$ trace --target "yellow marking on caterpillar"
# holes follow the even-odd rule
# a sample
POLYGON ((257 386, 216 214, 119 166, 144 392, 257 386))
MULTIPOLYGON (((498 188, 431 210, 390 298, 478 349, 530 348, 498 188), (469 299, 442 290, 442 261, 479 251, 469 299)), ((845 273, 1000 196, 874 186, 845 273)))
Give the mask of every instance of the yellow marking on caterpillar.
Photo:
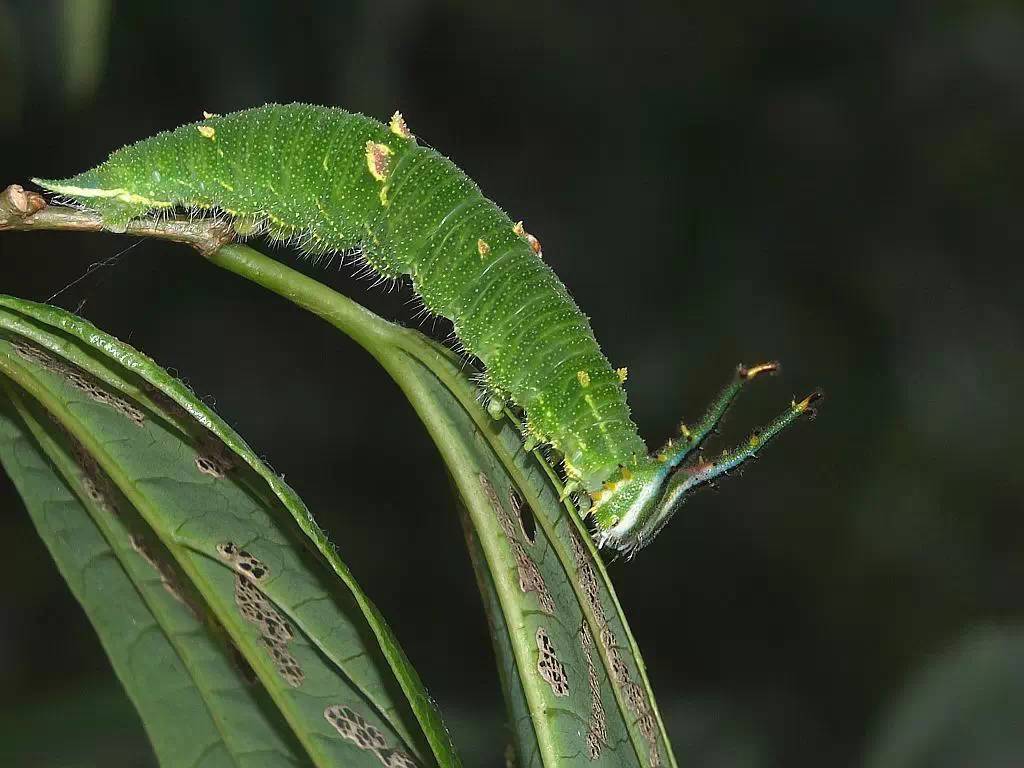
POLYGON ((633 474, 627 467, 623 467, 621 473, 623 480, 632 480, 633 474))
POLYGON ((481 259, 485 259, 489 255, 491 251, 490 245, 482 239, 478 239, 477 244, 477 249, 481 259))
POLYGON ((741 374, 744 378, 751 379, 762 373, 773 373, 778 370, 779 366, 776 362, 769 362, 756 365, 750 368, 744 369, 741 374))
POLYGON ((563 465, 567 477, 571 482, 566 484, 569 485, 578 480, 581 476, 581 474, 577 468, 565 457, 563 460, 563 465))
POLYGON ((756 448, 760 444, 761 440, 760 436, 754 433, 749 439, 749 448, 756 448))
MULTIPOLYGON (((585 394, 584 399, 593 414, 598 420, 598 426, 599 430, 603 435, 607 435, 608 430, 606 422, 601 417, 600 410, 596 405, 592 394, 585 394)), ((584 371, 577 371, 577 377, 580 382, 581 386, 585 388, 589 386, 590 382, 590 378, 588 373, 584 371)), ((581 442, 581 447, 585 449, 585 445, 581 442)))
POLYGON ((620 367, 615 370, 616 375, 620 383, 624 383, 628 377, 628 369, 625 367, 620 367))
POLYGON ((400 111, 396 111, 391 118, 389 125, 391 132, 400 137, 407 140, 413 137, 400 111))
POLYGON ((225 189, 232 192, 234 191, 234 187, 223 181, 218 179, 217 183, 225 189))
POLYGON ((325 155, 322 162, 323 171, 324 170, 325 172, 329 171, 328 164, 328 156, 326 153, 325 155))
POLYGON ((798 403, 793 400, 791 408, 795 411, 801 413, 806 412, 810 407, 812 403, 822 398, 822 395, 819 390, 806 397, 798 403))
POLYGON ((201 136, 210 140, 214 142, 216 135, 216 130, 214 127, 206 125, 197 125, 196 127, 201 136))
POLYGON ((542 248, 539 240, 531 234, 525 230, 524 223, 520 220, 513 225, 513 232, 520 237, 526 240, 535 254, 542 258, 542 248))
POLYGON ((367 141, 366 146, 366 160, 368 169, 371 174, 377 181, 382 183, 386 181, 390 166, 390 158, 393 154, 393 150, 384 144, 371 141, 367 141))
POLYGON ((689 429, 685 423, 680 425, 680 432, 683 437, 688 441, 692 438, 692 434, 689 429))
POLYGON ((317 207, 320 212, 324 217, 327 222, 332 222, 332 218, 325 209, 320 199, 318 198, 314 200, 317 207))
POLYGON ((204 119, 210 119, 220 117, 219 113, 214 113, 208 112, 204 110, 202 113, 204 119))
POLYGON ((590 377, 588 373, 583 370, 579 370, 576 375, 579 382, 581 386, 585 388, 590 386, 590 377))
POLYGON ((167 208, 175 206, 173 202, 156 200, 137 194, 124 191, 115 197, 120 201, 132 204, 140 204, 152 208, 167 208))
MULTIPOLYGON (((113 199, 130 204, 138 204, 154 208, 160 208, 173 207, 173 203, 169 201, 154 200, 121 188, 111 189, 77 187, 69 185, 47 185, 48 190, 55 193, 84 198, 102 198, 113 199)), ((37 180, 33 179, 34 182, 39 183, 37 180)))

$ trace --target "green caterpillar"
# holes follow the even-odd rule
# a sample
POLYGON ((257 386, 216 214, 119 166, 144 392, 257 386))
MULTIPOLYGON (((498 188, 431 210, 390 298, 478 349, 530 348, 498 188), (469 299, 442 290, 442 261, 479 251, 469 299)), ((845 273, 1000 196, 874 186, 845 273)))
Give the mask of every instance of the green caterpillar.
POLYGON ((649 542, 692 490, 738 465, 809 408, 817 394, 796 403, 743 446, 713 462, 684 460, 695 454, 744 382, 776 367, 772 364, 742 368, 697 427, 651 455, 631 419, 623 386, 625 369, 614 370, 601 352, 590 325, 558 278, 542 259, 539 241, 514 222, 448 159, 432 149, 418 145, 399 112, 386 124, 338 109, 294 104, 266 106, 202 120, 116 150, 102 165, 65 181, 34 180, 42 186, 100 213, 108 229, 122 232, 132 218, 180 207, 218 211, 232 217, 239 234, 269 233, 272 238, 297 238, 306 250, 317 254, 360 249, 366 261, 383 279, 409 276, 427 311, 449 318, 463 347, 484 362, 492 412, 498 415, 509 400, 525 410, 527 442, 550 444, 563 458, 567 493, 579 491, 580 507, 594 514, 599 542, 629 553, 649 542))

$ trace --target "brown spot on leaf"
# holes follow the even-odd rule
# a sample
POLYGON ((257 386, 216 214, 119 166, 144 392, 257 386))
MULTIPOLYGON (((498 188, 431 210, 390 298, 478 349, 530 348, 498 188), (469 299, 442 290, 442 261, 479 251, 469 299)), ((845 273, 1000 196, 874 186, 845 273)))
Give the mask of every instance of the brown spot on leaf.
POLYGON ((547 632, 543 627, 539 627, 536 632, 536 640, 538 651, 538 657, 537 668, 540 675, 550 686, 554 695, 558 697, 565 697, 569 695, 569 689, 568 678, 563 665, 559 660, 547 632))

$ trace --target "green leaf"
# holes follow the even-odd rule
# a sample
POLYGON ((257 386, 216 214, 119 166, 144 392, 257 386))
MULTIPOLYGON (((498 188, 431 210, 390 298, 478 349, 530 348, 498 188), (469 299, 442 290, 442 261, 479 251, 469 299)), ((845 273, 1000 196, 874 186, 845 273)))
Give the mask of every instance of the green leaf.
MULTIPOLYGON (((493 422, 485 414, 479 423, 454 393, 462 376, 447 384, 412 358, 407 358, 400 380, 445 457, 467 513, 471 553, 488 610, 520 765, 667 766, 673 762, 625 627, 585 532, 574 513, 559 503, 545 465, 535 455, 523 453, 516 429, 507 422, 493 422), (517 510, 531 509, 536 526, 532 542, 517 510)), ((465 394, 473 402, 469 382, 465 394)))
MULTIPOLYGON (((321 765, 459 764, 436 711, 383 620, 356 584, 297 496, 256 458, 247 446, 185 388, 148 359, 74 316, 52 308, 2 297, 0 311, 0 374, 27 430, 69 485, 78 482, 77 496, 96 502, 86 509, 94 525, 104 531, 123 518, 133 521, 108 546, 127 556, 134 535, 145 538, 148 557, 134 553, 165 592, 170 573, 211 639, 236 646, 254 671, 269 698, 264 705, 250 707, 250 717, 270 708, 293 735, 303 762, 321 765), (115 511, 105 521, 95 506, 115 511)), ((194 688, 220 691, 199 666, 184 663, 194 688)), ((148 714, 139 709, 151 733, 172 716, 148 714)), ((268 752, 230 764, 292 764, 261 761, 268 752)), ((123 576, 141 592, 137 574, 122 567, 123 576)), ((164 765, 194 764, 177 758, 160 753, 164 765)), ((126 675, 137 674, 136 665, 117 669, 130 691, 126 675)), ((205 701, 215 721, 221 717, 220 703, 205 701)), ((37 488, 22 491, 30 505, 37 503, 37 488)), ((89 615, 97 626, 106 622, 94 609, 89 615)))
POLYGON ((116 515, 111 504, 100 504, 91 497, 69 441, 43 413, 7 386, 8 400, 0 400, 0 460, 25 500, 31 517, 76 599, 82 604, 142 720, 162 766, 287 766, 299 764, 301 752, 283 721, 269 705, 265 692, 248 681, 229 640, 189 606, 194 602, 168 558, 154 542, 146 540, 143 526, 123 504, 116 515))

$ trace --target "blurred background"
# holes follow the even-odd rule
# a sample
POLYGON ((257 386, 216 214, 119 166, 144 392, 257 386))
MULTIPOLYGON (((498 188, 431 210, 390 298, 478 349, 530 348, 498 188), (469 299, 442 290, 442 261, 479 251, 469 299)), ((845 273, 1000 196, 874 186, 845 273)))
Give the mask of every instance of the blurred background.
MULTIPOLYGON (((784 374, 749 389, 722 430, 729 444, 817 385, 828 394, 818 419, 792 430, 743 475, 695 498, 648 550, 611 571, 643 653, 682 766, 1007 766, 1024 764, 1024 475, 1017 466, 1024 451, 1015 402, 1024 379, 1021 309, 1024 171, 1024 8, 1018 2, 635 2, 610 6, 501 0, 479 3, 412 0, 133 3, 102 0, 0 0, 0 184, 83 171, 121 145, 201 116, 276 101, 308 100, 385 118, 400 107, 417 136, 446 153, 543 242, 545 256, 589 315, 611 361, 629 367, 628 392, 641 433, 654 445, 671 433, 680 417, 695 418, 737 363, 780 358, 784 374)), ((93 235, 13 233, 0 237, 0 291, 42 302, 98 263, 113 260, 53 298, 171 367, 243 434, 302 495, 402 639, 472 765, 501 765, 503 709, 489 639, 443 467, 411 408, 370 357, 324 324, 172 244, 93 235), (384 570, 377 552, 386 544, 405 567, 384 570)), ((152 766, 144 735, 80 609, 65 588, 6 478, 0 477, 0 765, 152 766)), ((410 321, 409 297, 370 289, 346 268, 317 269, 282 249, 278 255, 390 318, 410 321)))

